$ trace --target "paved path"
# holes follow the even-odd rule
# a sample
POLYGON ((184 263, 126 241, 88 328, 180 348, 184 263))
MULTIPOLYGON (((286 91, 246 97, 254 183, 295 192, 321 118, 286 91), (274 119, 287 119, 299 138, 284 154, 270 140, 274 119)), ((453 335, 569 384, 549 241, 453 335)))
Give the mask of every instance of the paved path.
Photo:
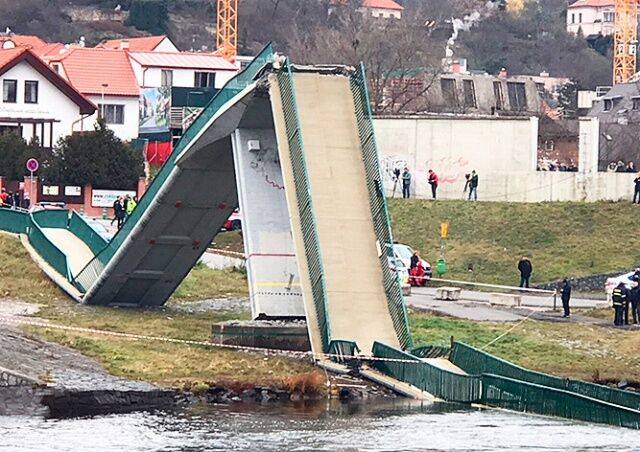
MULTIPOLYGON (((489 302, 490 293, 462 290, 461 300, 454 302, 435 299, 436 293, 436 288, 417 288, 413 287, 411 296, 407 299, 410 306, 419 309, 430 310, 454 317, 476 321, 509 322, 519 321, 530 315, 534 311, 532 317, 541 320, 555 320, 562 319, 561 314, 552 312, 553 306, 553 298, 549 296, 542 296, 522 295, 522 307, 515 309, 491 306, 489 302)), ((571 304, 572 308, 591 308, 608 307, 607 300, 572 299, 571 304)), ((572 320, 578 321, 587 317, 572 316, 572 320)), ((558 309, 562 308, 558 299, 558 309)), ((600 323, 597 319, 590 320, 600 323)))
POLYGON ((69 263, 71 274, 75 276, 93 259, 94 255, 90 249, 83 241, 66 229, 50 228, 44 228, 43 231, 49 240, 66 255, 69 263))

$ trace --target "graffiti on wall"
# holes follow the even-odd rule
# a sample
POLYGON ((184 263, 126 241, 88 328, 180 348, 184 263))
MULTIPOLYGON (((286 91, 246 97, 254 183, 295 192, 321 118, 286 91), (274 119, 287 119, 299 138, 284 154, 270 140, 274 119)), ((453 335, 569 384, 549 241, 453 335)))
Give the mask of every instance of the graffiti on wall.
POLYGON ((445 157, 437 159, 431 159, 425 162, 425 169, 431 169, 438 175, 440 184, 454 184, 465 180, 465 174, 469 174, 469 162, 462 157, 445 157))
POLYGON ((250 163, 250 167, 264 178, 266 184, 276 189, 281 190, 285 189, 277 150, 274 148, 266 148, 252 154, 255 156, 250 163))

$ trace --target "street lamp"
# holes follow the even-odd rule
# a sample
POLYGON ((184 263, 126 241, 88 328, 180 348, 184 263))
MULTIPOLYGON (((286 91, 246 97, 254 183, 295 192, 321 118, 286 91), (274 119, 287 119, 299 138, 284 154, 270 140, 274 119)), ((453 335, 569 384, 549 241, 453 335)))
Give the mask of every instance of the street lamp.
POLYGON ((101 119, 104 119, 105 96, 105 91, 107 87, 108 89, 108 83, 102 83, 101 86, 102 87, 101 94, 101 109, 100 116, 101 114, 101 119))

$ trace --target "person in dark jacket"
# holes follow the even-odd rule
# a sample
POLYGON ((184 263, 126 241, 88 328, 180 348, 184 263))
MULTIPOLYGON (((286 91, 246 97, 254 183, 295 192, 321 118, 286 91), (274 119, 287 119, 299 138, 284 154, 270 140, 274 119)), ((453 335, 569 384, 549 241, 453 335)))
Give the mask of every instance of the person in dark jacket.
POLYGON ((470 177, 469 182, 469 189, 468 200, 471 201, 473 196, 473 201, 477 201, 478 176, 475 170, 473 170, 470 177))
POLYGON ((636 177, 634 180, 634 192, 633 203, 637 203, 640 204, 640 173, 637 173, 636 177))
POLYGON ((416 267, 421 260, 417 251, 415 251, 411 258, 410 263, 410 269, 412 269, 416 267))
POLYGON ((401 177, 402 179, 402 186, 403 198, 410 198, 410 193, 411 181, 412 177, 410 172, 409 171, 408 167, 405 167, 401 177))
POLYGON ((564 313, 563 317, 568 318, 570 315, 570 308, 569 304, 571 296, 571 292, 572 288, 568 280, 564 278, 561 292, 561 296, 563 307, 564 313))
POLYGON ((632 320, 634 324, 638 324, 640 319, 640 314, 638 310, 638 307, 640 303, 640 268, 636 268, 634 274, 629 279, 635 283, 635 285, 630 291, 630 302, 631 308, 632 320))
POLYGON ((117 224, 118 230, 120 230, 124 222, 126 215, 123 198, 121 197, 115 200, 113 206, 114 212, 114 218, 111 222, 112 225, 114 220, 117 220, 117 224))
POLYGON ((613 291, 612 296, 613 306, 615 314, 614 315, 614 326, 623 326, 623 314, 624 306, 627 302, 629 297, 629 292, 624 283, 620 282, 613 291))
POLYGON ((520 287, 529 288, 530 283, 530 279, 533 269, 531 261, 524 255, 520 260, 518 265, 518 269, 520 273, 521 278, 520 283, 520 287))

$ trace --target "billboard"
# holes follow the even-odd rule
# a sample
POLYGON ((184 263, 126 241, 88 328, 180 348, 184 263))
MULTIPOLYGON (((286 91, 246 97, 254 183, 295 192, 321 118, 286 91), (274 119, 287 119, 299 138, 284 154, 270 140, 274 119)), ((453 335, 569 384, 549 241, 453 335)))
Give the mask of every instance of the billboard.
POLYGON ((139 131, 141 134, 146 133, 168 132, 170 128, 171 87, 161 87, 159 88, 146 88, 141 90, 140 105, 140 116, 139 131))

